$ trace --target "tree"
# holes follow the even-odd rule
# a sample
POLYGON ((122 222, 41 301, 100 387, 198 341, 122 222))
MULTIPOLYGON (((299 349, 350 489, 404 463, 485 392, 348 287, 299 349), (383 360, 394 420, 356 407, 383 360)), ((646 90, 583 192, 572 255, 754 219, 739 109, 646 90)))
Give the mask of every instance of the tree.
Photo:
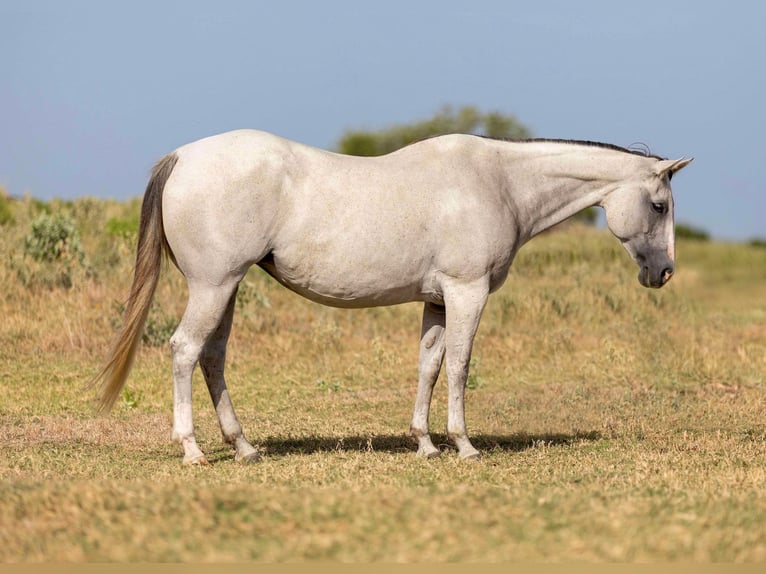
POLYGON ((676 238, 700 241, 707 241, 710 239, 710 235, 705 229, 688 224, 682 223, 675 223, 675 234, 676 238))
POLYGON ((415 142, 434 136, 455 133, 482 135, 495 138, 516 139, 525 139, 530 137, 529 131, 513 117, 496 111, 484 113, 472 106, 465 106, 456 110, 446 105, 431 118, 409 124, 399 124, 377 131, 355 130, 347 130, 341 138, 337 146, 338 152, 350 155, 365 156, 383 155, 415 142))

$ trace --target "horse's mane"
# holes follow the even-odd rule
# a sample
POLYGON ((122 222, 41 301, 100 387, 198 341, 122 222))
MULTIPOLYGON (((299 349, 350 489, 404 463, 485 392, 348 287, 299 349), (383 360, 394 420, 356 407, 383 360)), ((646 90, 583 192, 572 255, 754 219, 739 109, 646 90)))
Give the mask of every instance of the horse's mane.
POLYGON ((627 148, 612 144, 587 140, 581 140, 546 138, 514 139, 492 137, 488 136, 480 136, 499 141, 505 141, 517 143, 556 143, 577 145, 590 147, 594 147, 627 153, 644 157, 662 160, 667 159, 662 157, 652 154, 649 146, 643 143, 636 143, 627 148))
POLYGON ((627 148, 612 144, 585 140, 577 140, 546 138, 533 138, 525 140, 516 140, 522 143, 526 142, 557 143, 570 144, 608 149, 655 159, 662 160, 665 158, 652 154, 649 146, 643 143, 636 143, 627 148))

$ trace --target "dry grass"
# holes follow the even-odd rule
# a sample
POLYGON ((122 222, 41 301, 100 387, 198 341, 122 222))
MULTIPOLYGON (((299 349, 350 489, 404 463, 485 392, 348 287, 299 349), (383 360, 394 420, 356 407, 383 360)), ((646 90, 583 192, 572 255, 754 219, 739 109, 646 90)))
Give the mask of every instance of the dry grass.
MULTIPOLYGON (((661 292, 639 287, 632 262, 608 233, 575 227, 536 239, 522 250, 506 286, 491 298, 477 338, 467 409, 469 431, 486 456, 476 464, 461 463, 443 435, 436 434, 445 454, 433 462, 418 460, 406 434, 415 390, 419 305, 343 312, 302 301, 255 270, 246 278, 230 347, 229 386, 247 433, 267 454, 259 464, 242 468, 223 444, 201 378, 195 379, 197 436, 214 464, 207 468, 182 468, 180 449, 169 442, 171 397, 169 354, 164 346, 142 348, 123 400, 108 418, 93 415, 93 398, 80 387, 97 369, 113 335, 118 303, 127 291, 132 255, 126 242, 103 234, 105 219, 123 214, 126 206, 94 202, 90 207, 58 206, 77 218, 96 278, 81 278, 71 290, 24 290, 9 265, 0 265, 3 294, 0 307, 0 561, 240 561, 244 560, 441 561, 549 560, 626 561, 761 561, 766 559, 766 250, 730 244, 680 243, 677 277, 661 292)), ((161 283, 152 317, 158 333, 184 310, 185 286, 172 268, 161 283)), ((13 258, 33 212, 31 205, 16 205, 16 225, 2 228, 0 247, 13 258)), ((444 381, 437 388, 431 426, 438 432, 446 425, 444 381)))

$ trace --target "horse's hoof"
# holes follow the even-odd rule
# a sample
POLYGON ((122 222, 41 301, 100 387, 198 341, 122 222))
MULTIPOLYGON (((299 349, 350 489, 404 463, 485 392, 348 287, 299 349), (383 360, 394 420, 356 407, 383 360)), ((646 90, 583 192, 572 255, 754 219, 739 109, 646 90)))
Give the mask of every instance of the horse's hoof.
POLYGON ((208 466, 210 463, 204 455, 201 455, 190 459, 184 458, 183 463, 186 466, 208 466))
POLYGON ((421 458, 428 459, 432 459, 440 457, 441 453, 438 449, 434 448, 432 449, 418 449, 416 455, 421 458))
POLYGON ((460 454, 461 461, 462 460, 472 462, 477 461, 481 459, 481 453, 477 451, 476 451, 465 454, 466 455, 460 454))
POLYGON ((235 462, 245 465, 255 463, 259 461, 261 457, 258 451, 255 450, 245 455, 239 455, 239 454, 235 456, 235 462))

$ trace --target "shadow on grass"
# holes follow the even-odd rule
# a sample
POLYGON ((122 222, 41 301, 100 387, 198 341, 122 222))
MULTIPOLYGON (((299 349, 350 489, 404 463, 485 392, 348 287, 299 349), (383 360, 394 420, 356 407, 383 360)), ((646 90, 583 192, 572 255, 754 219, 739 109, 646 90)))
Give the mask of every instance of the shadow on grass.
MULTIPOLYGON (((352 436, 326 437, 328 436, 291 438, 268 438, 259 442, 258 447, 267 456, 298 454, 311 454, 321 452, 358 452, 413 453, 417 450, 415 441, 407 435, 396 435, 352 436)), ((509 435, 476 435, 470 438, 475 447, 484 452, 496 451, 519 452, 543 446, 566 446, 574 443, 598 441, 602 438, 602 433, 594 431, 567 433, 528 434, 520 433, 509 435)), ((445 434, 432 433, 432 441, 442 451, 457 451, 445 434)))

